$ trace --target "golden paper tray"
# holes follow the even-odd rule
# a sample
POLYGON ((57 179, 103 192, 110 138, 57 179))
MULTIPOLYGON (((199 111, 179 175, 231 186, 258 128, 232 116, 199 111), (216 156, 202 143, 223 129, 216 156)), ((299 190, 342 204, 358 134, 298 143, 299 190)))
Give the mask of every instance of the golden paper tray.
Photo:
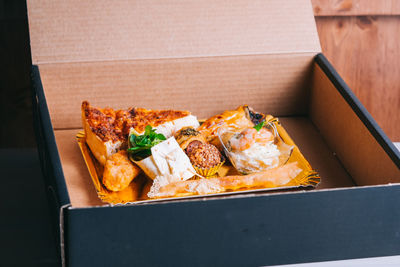
MULTIPOLYGON (((130 185, 124 190, 117 192, 110 191, 103 186, 101 182, 103 171, 103 166, 95 159, 85 141, 85 135, 83 131, 79 132, 76 137, 79 146, 93 182, 99 197, 102 201, 111 204, 124 204, 136 202, 149 202, 170 200, 174 199, 191 198, 210 196, 216 196, 258 192, 285 189, 303 187, 316 187, 320 181, 320 176, 312 168, 288 134, 276 118, 269 116, 266 120, 274 124, 283 142, 294 147, 288 162, 297 162, 299 166, 303 171, 288 183, 280 186, 272 185, 263 188, 251 189, 241 189, 235 191, 204 195, 184 195, 177 197, 154 199, 147 198, 147 193, 152 181, 142 173, 132 181, 130 185)), ((225 164, 218 172, 218 176, 237 175, 237 171, 229 164, 225 164)))

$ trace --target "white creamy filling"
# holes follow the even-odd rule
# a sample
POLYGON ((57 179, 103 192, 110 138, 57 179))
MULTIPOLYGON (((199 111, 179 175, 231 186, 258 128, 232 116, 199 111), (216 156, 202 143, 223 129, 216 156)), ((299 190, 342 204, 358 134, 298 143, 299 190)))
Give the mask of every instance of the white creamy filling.
POLYGON ((230 152, 230 156, 234 162, 235 167, 239 170, 252 171, 264 170, 267 169, 277 167, 279 163, 280 152, 275 144, 272 141, 264 145, 258 143, 254 143, 251 147, 247 149, 242 151, 238 151, 230 152))

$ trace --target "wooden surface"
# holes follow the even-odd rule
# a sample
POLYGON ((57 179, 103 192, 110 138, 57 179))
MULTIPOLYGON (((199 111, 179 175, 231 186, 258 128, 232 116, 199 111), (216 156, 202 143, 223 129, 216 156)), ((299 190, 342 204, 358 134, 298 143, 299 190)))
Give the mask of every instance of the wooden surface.
POLYGON ((400 15, 392 15, 400 10, 400 1, 322 1, 313 0, 318 31, 323 52, 340 74, 392 141, 400 141, 400 15), (374 10, 381 16, 362 16, 352 15, 358 13, 362 14, 374 10), (344 16, 343 12, 344 6, 348 10, 344 16), (384 11, 388 15, 382 15, 384 11))
POLYGON ((363 15, 400 15, 400 0, 312 0, 314 11, 315 16, 338 16, 336 15, 345 16, 354 15, 358 16, 363 15))

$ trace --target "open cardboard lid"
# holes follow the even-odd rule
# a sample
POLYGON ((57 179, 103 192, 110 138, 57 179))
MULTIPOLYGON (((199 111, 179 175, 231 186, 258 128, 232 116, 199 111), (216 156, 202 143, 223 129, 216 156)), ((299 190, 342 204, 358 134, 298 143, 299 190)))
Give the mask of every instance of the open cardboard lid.
POLYGON ((282 116, 306 113, 309 70, 315 55, 321 51, 310 0, 256 0, 252 1, 242 0, 226 1, 218 0, 188 1, 164 0, 134 1, 126 0, 117 1, 103 0, 89 1, 28 0, 28 13, 33 63, 39 65, 41 77, 54 129, 81 129, 80 108, 82 100, 88 100, 93 106, 123 109, 134 106, 152 109, 170 109, 189 110, 200 118, 205 118, 246 103, 261 112, 282 116), (186 96, 192 97, 190 103, 186 96))
POLYGON ((144 59, 184 58, 222 56, 294 53, 317 53, 321 51, 311 4, 310 0, 261 0, 249 1, 245 0, 225 1, 205 0, 201 1, 193 0, 184 1, 166 0, 133 1, 127 0, 120 1, 98 0, 85 1, 77 0, 63 1, 59 0, 27 0, 32 57, 33 64, 76 62, 87 62, 144 59))

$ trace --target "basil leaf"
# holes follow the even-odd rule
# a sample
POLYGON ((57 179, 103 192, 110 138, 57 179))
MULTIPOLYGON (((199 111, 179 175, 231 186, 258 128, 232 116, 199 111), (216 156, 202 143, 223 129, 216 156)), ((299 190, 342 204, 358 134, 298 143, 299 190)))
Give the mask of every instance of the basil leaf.
POLYGON ((166 140, 166 137, 162 134, 157 134, 156 137, 157 139, 162 140, 166 140))
POLYGON ((152 148, 151 147, 150 144, 149 146, 145 146, 141 147, 137 146, 138 147, 132 147, 127 150, 128 152, 137 151, 148 149, 152 148))
POLYGON ((135 144, 136 135, 132 134, 129 138, 130 144, 133 145, 135 144))
POLYGON ((146 144, 147 143, 147 139, 146 141, 147 137, 144 135, 140 135, 142 136, 137 136, 135 140, 135 144, 138 146, 142 146, 146 144))
POLYGON ((150 125, 145 126, 145 130, 144 134, 138 136, 134 135, 129 136, 129 141, 131 146, 127 150, 130 156, 133 160, 140 160, 145 158, 151 155, 151 147, 152 147, 160 143, 165 140, 166 140, 166 138, 163 134, 159 134, 155 132, 155 128, 154 130, 150 125))
POLYGON ((255 129, 258 131, 264 126, 265 122, 266 121, 263 121, 253 127, 255 129))
POLYGON ((144 159, 150 156, 151 156, 151 150, 149 149, 141 151, 137 152, 139 153, 132 154, 130 158, 131 158, 136 161, 139 161, 144 159))

